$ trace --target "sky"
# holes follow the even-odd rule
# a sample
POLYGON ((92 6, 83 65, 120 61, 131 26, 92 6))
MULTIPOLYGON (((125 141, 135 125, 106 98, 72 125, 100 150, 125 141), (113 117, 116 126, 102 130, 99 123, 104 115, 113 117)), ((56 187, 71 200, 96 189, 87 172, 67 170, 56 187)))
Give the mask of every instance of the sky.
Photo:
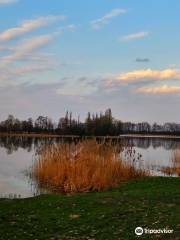
POLYGON ((83 121, 88 112, 99 112, 111 107, 115 118, 125 121, 139 122, 146 121, 151 123, 180 122, 179 106, 180 102, 180 37, 179 24, 180 0, 174 0, 93 0, 89 1, 79 0, 0 0, 0 120, 5 119, 10 113, 23 120, 29 117, 37 118, 39 115, 48 116, 56 120, 64 115, 66 110, 72 111, 75 118, 79 115, 83 121))

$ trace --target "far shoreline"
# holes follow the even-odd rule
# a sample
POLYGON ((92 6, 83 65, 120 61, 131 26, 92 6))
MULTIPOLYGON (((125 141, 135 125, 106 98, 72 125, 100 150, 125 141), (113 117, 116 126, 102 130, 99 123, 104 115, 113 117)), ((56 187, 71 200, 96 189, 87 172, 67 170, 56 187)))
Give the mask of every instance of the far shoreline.
POLYGON ((66 138, 64 137, 69 138, 80 138, 80 136, 74 135, 60 135, 56 134, 40 133, 1 133, 0 131, 0 137, 3 136, 10 136, 25 137, 33 137, 48 138, 66 138))

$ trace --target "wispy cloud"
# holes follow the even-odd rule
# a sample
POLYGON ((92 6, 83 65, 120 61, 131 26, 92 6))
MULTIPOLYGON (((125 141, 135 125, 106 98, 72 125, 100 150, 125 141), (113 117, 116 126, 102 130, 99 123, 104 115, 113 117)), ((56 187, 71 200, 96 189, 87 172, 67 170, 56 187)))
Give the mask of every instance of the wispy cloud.
POLYGON ((17 47, 12 48, 13 53, 9 55, 5 56, 0 59, 1 63, 0 68, 0 85, 1 87, 17 85, 25 81, 26 77, 33 76, 36 72, 36 79, 37 77, 37 73, 43 73, 56 69, 58 64, 54 60, 54 56, 52 59, 50 54, 46 54, 38 51, 40 48, 45 46, 51 42, 57 34, 57 32, 55 33, 37 36, 29 39, 23 40, 17 44, 17 47))
POLYGON ((174 86, 162 85, 164 86, 150 87, 142 87, 137 89, 137 92, 151 94, 165 94, 180 93, 180 86, 174 86))
POLYGON ((54 54, 46 53, 42 51, 47 45, 57 37, 62 34, 66 31, 74 31, 77 27, 73 24, 66 25, 58 28, 52 32, 27 38, 23 35, 31 31, 45 26, 49 24, 64 18, 63 16, 48 16, 46 17, 42 17, 32 20, 24 21, 19 27, 10 29, 0 34, 0 41, 4 43, 0 47, 1 52, 0 61, 0 87, 15 86, 21 84, 29 79, 36 79, 38 78, 37 74, 39 73, 43 74, 49 71, 58 69, 60 65, 57 60, 54 54), (15 45, 5 42, 17 37, 21 37, 16 40, 15 45))
POLYGON ((77 27, 75 24, 71 24, 64 26, 58 29, 59 32, 62 33, 67 30, 71 31, 75 31, 77 27))
POLYGON ((0 0, 0 5, 11 4, 19 2, 19 0, 0 0))
POLYGON ((46 35, 42 35, 34 37, 33 38, 21 41, 18 46, 13 48, 14 52, 11 54, 7 56, 4 56, 1 60, 2 64, 5 65, 6 65, 14 61, 20 60, 22 59, 29 54, 36 50, 37 50, 45 45, 46 45, 51 41, 53 40, 54 36, 54 34, 48 34, 46 35))
POLYGON ((81 77, 77 79, 75 79, 68 84, 65 85, 60 88, 57 89, 56 92, 58 95, 65 96, 71 96, 69 97, 75 96, 80 97, 93 95, 92 94, 97 91, 97 84, 94 84, 92 79, 91 81, 86 77, 81 77))
POLYGON ((131 41, 147 37, 150 33, 146 31, 143 31, 135 33, 127 35, 126 35, 120 38, 121 41, 131 41))
POLYGON ((56 21, 60 20, 64 20, 65 18, 65 16, 42 16, 40 17, 35 19, 27 20, 23 21, 18 27, 8 29, 3 32, 0 33, 0 42, 6 42, 11 40, 26 33, 30 32, 41 27, 47 26, 48 25, 56 21))
POLYGON ((180 79, 180 70, 176 69, 167 69, 161 70, 143 69, 139 69, 141 70, 136 70, 124 73, 122 73, 119 75, 114 77, 114 78, 107 81, 107 85, 115 85, 121 82, 131 82, 149 79, 152 80, 161 80, 176 79, 180 79))
POLYGON ((120 14, 124 14, 128 11, 125 9, 115 8, 117 9, 113 9, 108 13, 102 17, 97 19, 90 22, 91 27, 95 29, 99 29, 100 28, 104 25, 109 23, 111 19, 116 17, 120 15, 120 14))
MULTIPOLYGON (((2 51, 4 48, 4 50, 12 52, 11 54, 4 56, 1 58, 0 59, 0 63, 1 61, 0 67, 1 67, 16 61, 21 60, 27 61, 28 60, 32 60, 33 58, 37 60, 39 56, 39 52, 37 55, 37 57, 34 53, 32 56, 32 53, 36 50, 38 50, 43 47, 47 45, 52 41, 54 40, 54 38, 60 35, 66 31, 71 31, 75 29, 77 27, 73 24, 65 26, 64 26, 60 28, 56 31, 52 33, 43 35, 36 36, 31 38, 19 41, 17 45, 14 47, 5 47, 7 46, 2 47, 2 51)), ((41 60, 42 58, 42 53, 40 58, 41 60)))
MULTIPOLYGON (((24 66, 12 68, 5 68, 4 71, 1 71, 0 84, 0 88, 9 87, 20 85, 25 83, 26 82, 30 83, 27 78, 31 78, 38 79, 39 75, 37 74, 41 74, 46 73, 55 69, 55 66, 52 65, 39 63, 35 65, 35 64, 24 66)), ((33 83, 32 80, 31 82, 33 83)))

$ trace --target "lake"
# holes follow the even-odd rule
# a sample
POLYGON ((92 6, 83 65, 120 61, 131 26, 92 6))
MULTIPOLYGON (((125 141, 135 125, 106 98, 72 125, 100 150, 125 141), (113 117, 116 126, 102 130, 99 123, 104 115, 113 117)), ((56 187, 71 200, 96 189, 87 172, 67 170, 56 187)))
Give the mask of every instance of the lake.
MULTIPOLYGON (((39 193, 35 183, 32 183, 27 175, 27 173, 30 169, 32 165, 35 158, 36 151, 38 147, 42 145, 51 144, 56 142, 60 143, 66 141, 70 141, 70 140, 59 138, 41 138, 37 137, 35 138, 31 137, 19 136, 20 137, 12 136, 0 136, 0 197, 19 197, 24 198, 31 197, 39 193)), ((127 145, 133 147, 136 151, 142 155, 142 159, 144 168, 150 170, 151 174, 156 176, 161 175, 166 176, 161 171, 162 167, 172 167, 172 162, 171 157, 174 150, 180 149, 180 139, 170 139, 148 138, 135 138, 119 139, 119 144, 123 143, 125 140, 127 145)))

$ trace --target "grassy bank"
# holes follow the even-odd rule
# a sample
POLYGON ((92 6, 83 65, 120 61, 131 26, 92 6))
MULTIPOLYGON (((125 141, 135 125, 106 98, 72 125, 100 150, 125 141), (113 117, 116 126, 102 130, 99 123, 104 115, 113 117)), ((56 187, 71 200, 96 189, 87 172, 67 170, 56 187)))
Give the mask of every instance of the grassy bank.
POLYGON ((180 208, 179 204, 180 196, 180 178, 158 178, 145 178, 140 180, 123 183, 117 188, 109 191, 98 193, 84 193, 71 196, 51 195, 43 195, 32 199, 14 200, 0 199, 0 239, 4 240, 13 239, 29 240, 64 239, 68 240, 73 239, 101 239, 105 240, 116 239, 179 239, 180 233, 180 208), (169 234, 156 236, 144 235, 140 237, 135 236, 134 229, 138 226, 146 227, 155 229, 168 227, 167 228, 175 230, 173 234, 169 234))

